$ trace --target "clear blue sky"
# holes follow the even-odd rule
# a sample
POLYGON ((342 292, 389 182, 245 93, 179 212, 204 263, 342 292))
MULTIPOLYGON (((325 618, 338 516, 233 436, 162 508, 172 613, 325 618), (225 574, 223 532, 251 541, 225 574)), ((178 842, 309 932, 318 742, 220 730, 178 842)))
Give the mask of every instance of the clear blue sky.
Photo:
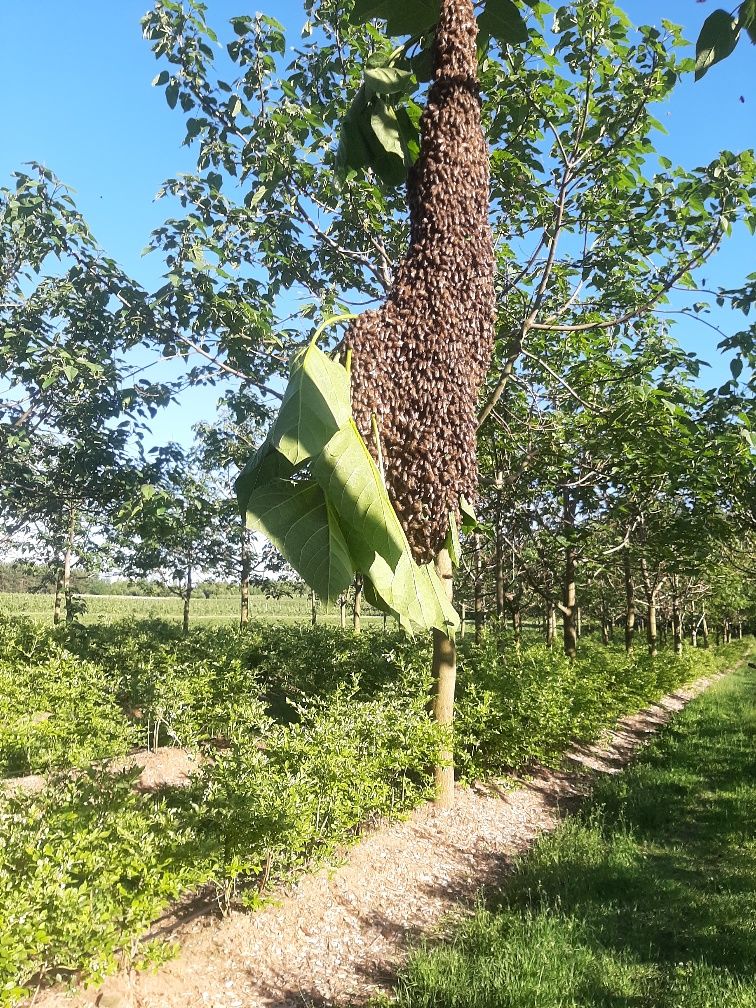
MULTIPOLYGON (((183 116, 167 107, 162 91, 150 86, 158 68, 147 42, 141 38, 140 19, 150 5, 147 0, 0 0, 0 84, 3 142, 0 152, 0 179, 7 184, 11 172, 27 160, 40 160, 76 190, 77 202, 103 247, 140 281, 150 286, 159 278, 159 260, 140 256, 152 229, 163 221, 168 207, 152 200, 163 179, 192 168, 191 153, 182 146, 183 116)), ((756 49, 743 40, 733 56, 697 84, 691 79, 677 88, 671 101, 658 112, 670 135, 659 140, 662 152, 688 168, 709 160, 722 148, 739 149, 756 144, 756 49)), ((683 25, 687 37, 693 40, 704 17, 719 4, 716 0, 629 0, 621 5, 636 24, 666 18, 683 25)), ((304 18, 301 0, 207 0, 209 22, 217 26, 235 15, 263 10, 286 24, 293 44, 304 18)), ((706 278, 712 283, 734 284, 756 266, 756 242, 742 231, 721 251, 706 278)), ((192 422, 211 417, 216 391, 192 393, 192 399, 155 426, 157 439, 173 437, 186 441, 192 422)), ((716 378, 727 374, 714 349, 716 337, 688 321, 675 335, 717 365, 716 378)))

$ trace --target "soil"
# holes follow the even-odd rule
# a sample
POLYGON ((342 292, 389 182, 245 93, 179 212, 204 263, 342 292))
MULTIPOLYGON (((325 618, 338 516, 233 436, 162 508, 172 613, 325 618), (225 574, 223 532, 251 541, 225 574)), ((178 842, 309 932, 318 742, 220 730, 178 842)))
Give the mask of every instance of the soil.
MULTIPOLYGON (((164 746, 152 751, 141 750, 110 761, 107 765, 108 770, 117 773, 141 766, 141 772, 134 782, 135 790, 143 792, 153 792, 166 787, 181 787, 186 785, 198 767, 201 757, 180 748, 164 746)), ((21 791, 36 793, 44 789, 48 779, 42 775, 34 774, 25 776, 0 780, 0 787, 13 793, 21 791)))
POLYGON ((565 755, 565 770, 532 769, 522 781, 495 781, 460 789, 454 809, 443 812, 425 804, 403 822, 381 826, 345 853, 343 863, 302 877, 297 883, 274 893, 270 904, 255 912, 237 913, 220 920, 207 915, 180 926, 181 954, 152 973, 132 971, 109 978, 100 988, 67 992, 59 987, 36 992, 34 1008, 252 1008, 293 1008, 361 1005, 376 994, 390 992, 391 983, 409 948, 421 938, 439 939, 455 917, 470 912, 483 890, 500 884, 512 868, 514 859, 541 833, 552 830, 587 792, 596 773, 617 773, 669 718, 720 676, 701 679, 621 722, 595 744, 575 746, 565 755))

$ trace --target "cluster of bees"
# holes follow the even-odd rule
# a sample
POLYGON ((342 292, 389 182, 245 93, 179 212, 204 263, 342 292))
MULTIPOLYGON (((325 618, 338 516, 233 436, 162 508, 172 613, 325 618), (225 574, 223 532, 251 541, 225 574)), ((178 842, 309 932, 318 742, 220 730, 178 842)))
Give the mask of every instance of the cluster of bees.
POLYGON ((429 563, 445 544, 450 512, 459 517, 459 497, 474 501, 477 481, 476 436, 476 402, 490 361, 494 319, 494 255, 489 219, 489 152, 481 125, 476 48, 477 26, 471 0, 442 0, 435 50, 435 73, 421 122, 421 153, 409 177, 410 244, 383 308, 360 315, 346 333, 346 344, 352 351, 352 402, 356 423, 376 458, 383 463, 388 492, 405 530, 416 561, 429 563))

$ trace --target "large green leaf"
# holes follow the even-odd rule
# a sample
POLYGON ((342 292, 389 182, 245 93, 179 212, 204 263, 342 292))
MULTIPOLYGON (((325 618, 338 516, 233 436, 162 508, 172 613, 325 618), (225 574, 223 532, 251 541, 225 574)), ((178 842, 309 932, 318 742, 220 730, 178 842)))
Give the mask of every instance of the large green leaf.
POLYGON ((484 8, 478 19, 479 27, 481 34, 491 36, 504 45, 511 45, 526 42, 528 38, 528 29, 524 20, 513 0, 487 0, 484 8))
POLYGON ((461 547, 458 524, 454 513, 450 511, 449 518, 449 525, 445 545, 450 555, 451 561, 454 567, 458 567, 461 559, 461 547))
POLYGON ((283 455, 272 447, 271 438, 269 434, 241 472, 234 484, 238 502, 242 515, 246 513, 249 499, 253 492, 273 480, 281 478, 286 479, 292 475, 296 467, 283 455))
POLYGON ((368 20, 379 19, 386 21, 388 35, 412 35, 419 34, 437 23, 440 10, 440 0, 356 0, 350 19, 354 23, 363 23, 368 20))
POLYGON ((370 126, 377 145, 372 163, 374 170, 387 185, 397 185, 404 181, 411 159, 407 146, 404 133, 395 108, 377 96, 370 105, 370 126))
POLYGON ((410 93, 416 85, 413 72, 392 66, 365 69, 364 82, 366 90, 370 95, 381 94, 403 94, 410 93))
POLYGON ((364 84, 358 91, 341 123, 339 147, 337 153, 337 165, 342 171, 357 170, 371 165, 373 158, 372 150, 374 142, 367 109, 367 94, 364 84))
POLYGON ((327 442, 351 417, 349 378, 346 369, 331 358, 312 342, 303 353, 297 356, 292 363, 290 377, 279 412, 270 435, 270 443, 294 465, 298 465, 320 453, 327 442))
POLYGON ((349 423, 336 433, 312 464, 312 476, 318 482, 344 522, 348 524, 356 535, 384 559, 393 571, 408 548, 406 537, 386 491, 381 475, 354 422, 351 418, 349 423))
POLYGON ((446 630, 458 626, 458 615, 447 600, 433 568, 418 566, 412 557, 406 537, 388 496, 379 471, 354 423, 350 422, 334 436, 312 465, 312 474, 337 512, 353 560, 387 608, 404 620, 424 629, 435 627, 446 630))
POLYGON ((335 511, 318 484, 310 480, 297 482, 285 479, 275 478, 268 483, 257 487, 247 500, 246 521, 248 528, 264 533, 311 588, 323 599, 333 603, 349 586, 354 578, 355 568, 335 511))
POLYGON ((710 67, 724 59, 732 53, 738 41, 739 25, 726 10, 718 9, 710 14, 706 19, 701 29, 696 45, 695 79, 699 80, 703 77, 710 67))

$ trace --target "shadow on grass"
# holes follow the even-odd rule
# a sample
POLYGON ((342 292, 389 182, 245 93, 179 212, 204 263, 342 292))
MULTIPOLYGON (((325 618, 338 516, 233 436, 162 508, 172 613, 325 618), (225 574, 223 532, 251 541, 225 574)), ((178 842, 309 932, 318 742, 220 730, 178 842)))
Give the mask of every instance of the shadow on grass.
POLYGON ((622 774, 599 782, 593 800, 555 833, 539 840, 518 866, 509 884, 468 922, 460 925, 450 943, 419 949, 400 978, 397 993, 399 1004, 413 1008, 624 1008, 755 1008, 756 992, 756 676, 742 674, 687 709, 638 762, 622 774))

